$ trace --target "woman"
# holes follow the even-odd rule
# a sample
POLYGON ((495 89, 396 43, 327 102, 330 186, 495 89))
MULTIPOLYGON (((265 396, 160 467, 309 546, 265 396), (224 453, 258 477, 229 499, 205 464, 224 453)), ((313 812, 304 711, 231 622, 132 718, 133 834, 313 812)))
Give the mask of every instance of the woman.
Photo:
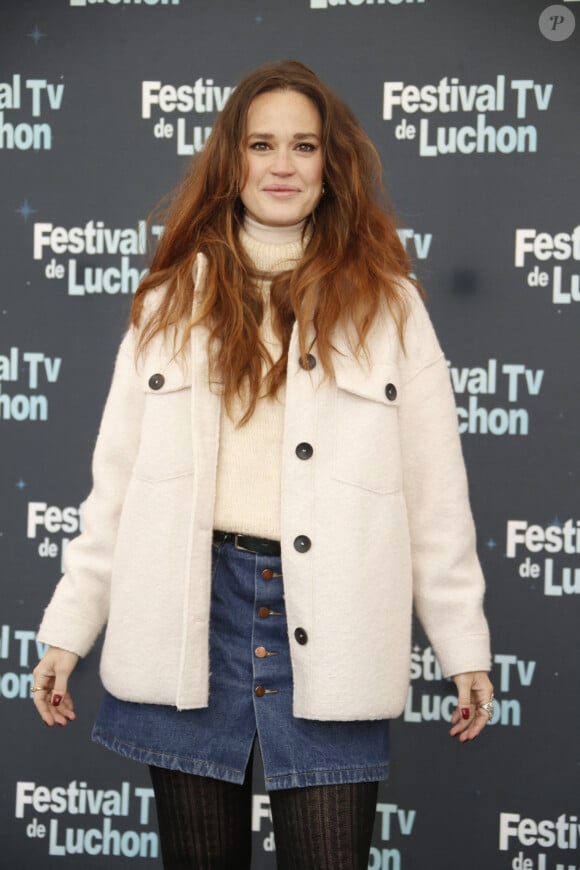
POLYGON ((367 868, 378 782, 388 775, 388 720, 403 711, 408 684, 412 601, 445 673, 456 681, 459 701, 449 733, 463 742, 475 739, 492 715, 488 630, 482 610, 483 591, 448 371, 391 219, 376 199, 381 177, 378 155, 349 110, 302 63, 284 62, 254 70, 237 86, 175 199, 149 273, 135 295, 130 329, 121 345, 94 456, 94 486, 85 507, 83 533, 67 550, 67 569, 44 616, 38 638, 51 646, 34 672, 34 702, 47 726, 75 719, 67 678, 107 622, 101 669, 106 695, 92 736, 107 747, 151 766, 165 867, 245 867, 250 863, 251 752, 257 733, 271 802, 279 868, 367 868))

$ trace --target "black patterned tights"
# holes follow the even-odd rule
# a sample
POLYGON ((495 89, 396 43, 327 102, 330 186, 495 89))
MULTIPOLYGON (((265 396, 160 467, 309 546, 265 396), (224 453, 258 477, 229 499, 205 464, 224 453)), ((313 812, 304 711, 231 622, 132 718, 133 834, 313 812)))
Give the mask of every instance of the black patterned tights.
MULTIPOLYGON (((241 785, 154 767, 150 769, 156 802, 164 870, 249 870, 251 862, 251 763, 245 782, 241 785)), ((278 870, 367 870, 376 805, 378 782, 285 789, 270 793, 278 870)))

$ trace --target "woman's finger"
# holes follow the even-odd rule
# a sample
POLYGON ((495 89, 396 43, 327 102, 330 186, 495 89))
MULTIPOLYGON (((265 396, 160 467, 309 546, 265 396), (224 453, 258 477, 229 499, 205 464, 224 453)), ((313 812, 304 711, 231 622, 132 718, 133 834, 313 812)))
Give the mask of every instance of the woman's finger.
POLYGON ((63 726, 75 719, 74 706, 68 690, 68 679, 78 660, 78 656, 67 651, 51 647, 33 671, 33 685, 31 689, 33 701, 39 714, 47 726, 51 727, 56 724, 63 726))
POLYGON ((477 737, 492 718, 493 712, 493 687, 487 675, 483 672, 474 672, 454 676, 458 694, 458 704, 451 719, 452 727, 449 732, 451 736, 456 737, 462 742, 466 742, 477 737))

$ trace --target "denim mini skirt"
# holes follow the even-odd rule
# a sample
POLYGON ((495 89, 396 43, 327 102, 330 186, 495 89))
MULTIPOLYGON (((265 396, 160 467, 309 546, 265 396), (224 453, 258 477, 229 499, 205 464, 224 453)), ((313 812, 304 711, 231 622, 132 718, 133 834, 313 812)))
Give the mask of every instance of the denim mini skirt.
POLYGON ((292 675, 280 558, 241 551, 230 542, 213 544, 212 586, 210 636, 210 691, 208 708, 179 711, 171 706, 125 702, 105 693, 93 730, 93 740, 126 757, 147 764, 242 784, 256 737, 263 761, 265 785, 268 791, 295 787, 383 780, 388 777, 389 753, 389 720, 351 721, 322 721, 297 718, 292 715, 292 675))

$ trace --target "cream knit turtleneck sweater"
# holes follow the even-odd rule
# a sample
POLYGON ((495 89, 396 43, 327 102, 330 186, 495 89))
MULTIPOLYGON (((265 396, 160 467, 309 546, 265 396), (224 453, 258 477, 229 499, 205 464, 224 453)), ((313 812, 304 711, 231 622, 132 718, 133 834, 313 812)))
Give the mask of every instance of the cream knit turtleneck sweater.
MULTIPOLYGON (((222 405, 220 439, 218 459, 216 501, 214 515, 214 529, 243 533, 279 540, 280 534, 281 456, 285 394, 283 387, 275 398, 267 397, 259 398, 253 415, 244 426, 236 427, 245 410, 242 400, 236 399, 231 419, 222 405)), ((261 225, 247 216, 240 237, 245 250, 260 271, 273 274, 293 266, 302 258, 304 247, 302 236, 304 222, 288 227, 272 227, 261 225)), ((270 280, 264 280, 260 286, 264 294, 265 310, 261 331, 262 338, 275 361, 281 356, 281 344, 272 329, 270 303, 270 280)))

